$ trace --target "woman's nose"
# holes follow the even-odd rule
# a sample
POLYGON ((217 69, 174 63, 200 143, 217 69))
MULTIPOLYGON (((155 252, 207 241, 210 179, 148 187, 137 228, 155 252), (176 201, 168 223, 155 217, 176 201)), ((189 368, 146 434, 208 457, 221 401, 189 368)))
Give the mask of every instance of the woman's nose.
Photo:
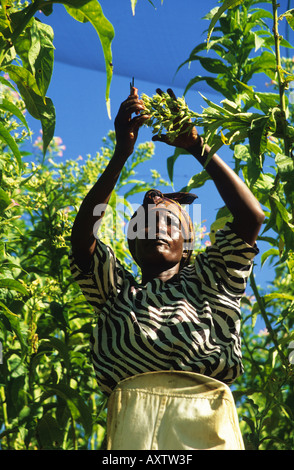
POLYGON ((150 212, 148 220, 148 237, 151 238, 157 238, 161 236, 167 236, 168 231, 167 230, 167 223, 165 215, 154 211, 154 213, 150 212))

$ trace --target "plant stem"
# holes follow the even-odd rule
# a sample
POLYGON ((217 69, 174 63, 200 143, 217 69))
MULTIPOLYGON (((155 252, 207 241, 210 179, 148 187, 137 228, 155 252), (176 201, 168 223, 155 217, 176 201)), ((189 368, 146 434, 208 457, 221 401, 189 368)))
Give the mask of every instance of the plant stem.
MULTIPOLYGON (((3 416, 4 424, 7 431, 9 428, 8 415, 7 410, 7 406, 5 392, 4 386, 1 386, 0 389, 0 397, 2 404, 3 416)), ((10 441, 8 436, 8 434, 6 438, 7 440, 7 447, 9 450, 10 446, 10 441)))
POLYGON ((285 85, 283 81, 281 72, 282 68, 281 66, 280 45, 280 41, 281 39, 278 30, 278 5, 276 0, 272 0, 273 16, 273 31, 275 44, 276 66, 278 81, 279 92, 280 100, 280 106, 282 113, 282 120, 284 139, 284 149, 285 155, 289 156, 289 144, 287 136, 286 108, 285 93, 285 85))

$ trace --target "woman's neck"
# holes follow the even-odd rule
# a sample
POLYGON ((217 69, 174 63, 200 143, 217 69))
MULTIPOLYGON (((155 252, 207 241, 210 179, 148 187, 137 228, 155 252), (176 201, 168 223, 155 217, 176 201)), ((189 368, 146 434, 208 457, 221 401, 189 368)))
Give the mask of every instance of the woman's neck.
POLYGON ((142 268, 142 284, 144 285, 148 282, 152 281, 152 280, 157 278, 165 282, 169 281, 172 278, 179 273, 180 263, 177 264, 169 268, 163 270, 161 269, 149 269, 151 268, 146 269, 142 268))

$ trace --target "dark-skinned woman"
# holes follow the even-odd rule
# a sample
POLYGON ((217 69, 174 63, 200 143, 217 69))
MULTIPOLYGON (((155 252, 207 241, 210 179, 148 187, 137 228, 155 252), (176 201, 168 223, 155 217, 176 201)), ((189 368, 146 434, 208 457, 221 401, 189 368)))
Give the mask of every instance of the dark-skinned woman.
MULTIPOLYGON (((192 204, 195 196, 184 193, 163 194, 156 190, 148 191, 129 225, 128 240, 131 253, 141 269, 142 279, 140 283, 117 260, 111 248, 101 242, 92 231, 103 215, 103 211, 94 212, 95 207, 105 208, 126 160, 133 152, 139 129, 149 117, 141 114, 144 107, 136 88, 132 88, 131 94, 121 105, 115 120, 116 144, 114 154, 105 170, 83 201, 76 217, 72 231, 71 271, 86 298, 97 314, 97 324, 92 334, 91 347, 93 363, 100 389, 108 395, 107 448, 115 450, 149 450, 244 449, 235 406, 229 386, 243 371, 240 338, 240 300, 244 293, 254 258, 257 253, 256 240, 265 217, 259 203, 244 183, 217 154, 212 157, 206 168, 224 202, 233 216, 233 222, 216 233, 215 243, 197 255, 192 263, 190 259, 194 239, 193 224, 183 205, 192 204)), ((208 151, 195 127, 191 132, 183 134, 171 142, 168 135, 156 136, 152 139, 187 150, 203 165, 208 151)), ((167 91, 174 97, 172 90, 167 91)))

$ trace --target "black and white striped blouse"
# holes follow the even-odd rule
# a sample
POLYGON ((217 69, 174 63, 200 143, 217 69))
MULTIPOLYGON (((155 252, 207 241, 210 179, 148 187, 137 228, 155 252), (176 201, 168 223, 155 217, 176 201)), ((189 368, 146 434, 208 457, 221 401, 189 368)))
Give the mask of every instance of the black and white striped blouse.
POLYGON ((237 237, 228 224, 221 230, 217 232, 215 243, 204 252, 197 255, 194 263, 182 269, 177 279, 166 282, 155 279, 145 285, 138 284, 132 275, 117 260, 111 248, 98 241, 90 273, 80 271, 71 255, 71 270, 85 297, 97 314, 97 322, 91 340, 92 359, 98 382, 103 392, 110 393, 120 380, 143 372, 161 370, 180 370, 197 372, 230 384, 243 372, 240 338, 240 299, 244 293, 254 257, 258 252, 256 246, 252 247, 237 237))

